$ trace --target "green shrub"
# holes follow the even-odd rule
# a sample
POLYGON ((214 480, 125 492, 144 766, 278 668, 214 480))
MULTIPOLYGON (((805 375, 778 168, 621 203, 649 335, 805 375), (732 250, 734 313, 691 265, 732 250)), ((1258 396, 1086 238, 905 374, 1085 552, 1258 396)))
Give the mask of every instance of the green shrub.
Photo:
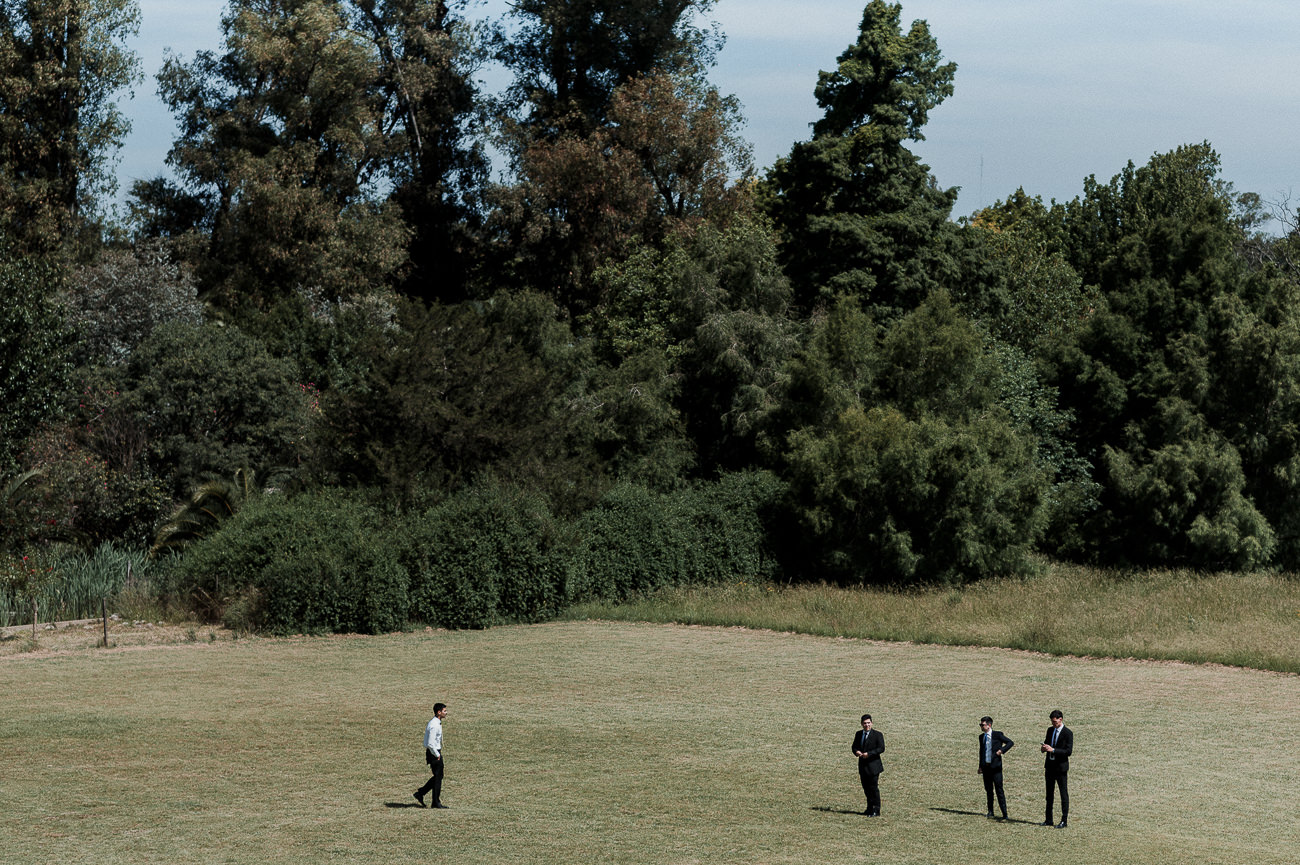
POLYGON ((774 575, 775 564, 766 547, 765 515, 779 496, 780 483, 768 473, 750 473, 724 476, 723 480, 664 495, 631 485, 618 485, 577 521, 575 532, 577 539, 569 570, 569 594, 573 601, 628 598, 666 585, 715 583, 735 579, 767 579, 774 575))
POLYGON ((480 628, 507 621, 536 621, 552 615, 565 601, 563 579, 565 550, 559 527, 543 498, 494 482, 478 482, 437 505, 410 517, 395 545, 402 547, 402 561, 411 577, 411 619, 448 628, 480 628))
POLYGON ((997 414, 956 424, 926 415, 914 421, 892 408, 853 409, 846 411, 831 428, 819 432, 805 430, 792 435, 788 461, 791 480, 790 507, 804 533, 801 561, 796 565, 805 575, 841 581, 892 584, 926 582, 957 583, 982 577, 1025 573, 1032 568, 1030 552, 1043 527, 1044 477, 1033 464, 1030 446, 997 414))
POLYGON ((569 570, 568 590, 572 600, 622 599, 646 592, 663 585, 681 583, 690 539, 689 524, 673 497, 629 484, 620 484, 609 491, 596 505, 577 519, 575 530, 577 540, 569 570))
POLYGON ((388 543, 380 512, 352 497, 330 493, 313 493, 290 498, 271 496, 251 500, 219 530, 190 546, 175 566, 172 590, 202 610, 224 618, 230 627, 276 633, 311 632, 349 632, 378 633, 400 628, 406 620, 408 577, 388 543))

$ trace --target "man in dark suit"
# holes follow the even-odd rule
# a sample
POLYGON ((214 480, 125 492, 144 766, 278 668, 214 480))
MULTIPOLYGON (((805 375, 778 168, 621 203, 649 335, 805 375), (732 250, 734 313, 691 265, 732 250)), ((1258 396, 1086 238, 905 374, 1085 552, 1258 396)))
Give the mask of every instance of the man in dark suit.
POLYGON ((1000 731, 992 730, 993 719, 989 716, 985 716, 980 720, 979 753, 978 772, 982 775, 987 801, 987 818, 994 819, 994 792, 996 788, 997 801, 1004 821, 1008 816, 1003 783, 1002 756, 1013 747, 1014 742, 1000 731))
POLYGON ((871 714, 864 714, 861 719, 862 730, 855 734, 852 751, 858 759, 858 769, 863 789, 867 799, 867 808, 863 813, 870 817, 879 817, 882 810, 878 784, 879 776, 884 769, 880 756, 885 748, 882 732, 873 729, 871 714))
POLYGON ((1061 820, 1055 828, 1066 828, 1068 824, 1069 801, 1068 790, 1068 778, 1069 758, 1072 752, 1073 740, 1072 731, 1064 725, 1062 712, 1058 708, 1050 713, 1051 726, 1047 729, 1045 739, 1040 749, 1045 755, 1046 811, 1045 826, 1053 826, 1053 805, 1054 787, 1059 787, 1061 802, 1061 820))

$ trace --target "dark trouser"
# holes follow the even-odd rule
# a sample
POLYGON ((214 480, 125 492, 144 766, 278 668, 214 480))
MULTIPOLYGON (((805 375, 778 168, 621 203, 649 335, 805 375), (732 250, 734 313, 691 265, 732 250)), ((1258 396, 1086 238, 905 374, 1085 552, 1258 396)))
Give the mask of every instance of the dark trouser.
POLYGON ((1045 771, 1046 795, 1046 821, 1050 823, 1053 819, 1054 786, 1059 786, 1061 803, 1061 819, 1063 823, 1068 820, 1069 806, 1068 783, 1068 766, 1064 767, 1058 766, 1048 760, 1045 771))
POLYGON ((859 773, 863 789, 867 799, 867 812, 873 814, 880 814, 881 804, 878 784, 879 774, 867 771, 865 761, 859 763, 859 773))
POLYGON ((427 793, 432 793, 431 806, 440 805, 440 796, 444 770, 444 760, 434 756, 432 752, 426 749, 426 760, 432 772, 431 778, 417 791, 417 795, 422 797, 427 793))
POLYGON ((1007 809, 1003 783, 1002 768, 985 765, 982 769, 982 775, 987 801, 987 809, 989 813, 993 813, 994 803, 994 794, 995 788, 998 803, 1003 817, 1007 817, 1007 809))

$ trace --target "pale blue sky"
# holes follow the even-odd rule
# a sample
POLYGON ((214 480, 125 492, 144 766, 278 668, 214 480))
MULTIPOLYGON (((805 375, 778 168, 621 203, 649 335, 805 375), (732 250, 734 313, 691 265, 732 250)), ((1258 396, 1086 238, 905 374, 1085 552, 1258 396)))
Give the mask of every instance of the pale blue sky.
MULTIPOLYGON (((1271 200, 1300 195, 1300 4, 1290 0, 1118 0, 915 0, 903 3, 903 26, 918 18, 926 20, 946 59, 958 63, 954 95, 931 113, 925 141, 914 146, 943 186, 962 187, 954 215, 964 215, 1023 186, 1028 193, 1065 201, 1080 193, 1087 174, 1106 181, 1131 160, 1137 163, 1182 144, 1209 140, 1221 154, 1226 180, 1271 200)), ((728 38, 711 80, 742 101, 757 165, 765 167, 811 133, 808 125, 820 116, 812 95, 818 70, 833 68, 837 56, 855 39, 865 0, 717 0, 713 15, 728 38)), ((156 99, 154 79, 166 47, 188 58, 198 49, 220 49, 219 19, 226 0, 141 0, 142 26, 136 48, 148 77, 126 107, 136 126, 122 151, 119 172, 124 192, 132 179, 159 174, 174 131, 170 116, 156 99)), ((504 0, 486 0, 470 12, 483 18, 505 8, 504 0)))

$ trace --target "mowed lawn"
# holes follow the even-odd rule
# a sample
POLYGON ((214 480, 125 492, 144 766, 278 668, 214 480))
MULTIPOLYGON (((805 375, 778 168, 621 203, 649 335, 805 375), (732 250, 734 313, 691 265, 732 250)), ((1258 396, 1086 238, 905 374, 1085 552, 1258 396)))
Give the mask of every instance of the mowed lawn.
POLYGON ((1300 676, 1232 668, 1050 657, 1012 651, 895 644, 723 628, 581 622, 458 632, 203 643, 0 658, 0 743, 6 764, 0 788, 0 853, 8 863, 303 863, 352 862, 543 863, 1166 863, 1288 865, 1300 861, 1300 832, 1295 817, 1300 676), (1055 706, 1075 733, 1070 828, 1044 829, 1041 738, 1055 706), (1012 823, 987 822, 976 762, 977 720, 987 712, 1017 744, 1006 761, 1012 823), (883 818, 868 820, 849 745, 863 711, 870 711, 886 739, 883 818), (426 777, 419 740, 436 700, 447 702, 445 812, 417 808, 410 794, 426 777))

